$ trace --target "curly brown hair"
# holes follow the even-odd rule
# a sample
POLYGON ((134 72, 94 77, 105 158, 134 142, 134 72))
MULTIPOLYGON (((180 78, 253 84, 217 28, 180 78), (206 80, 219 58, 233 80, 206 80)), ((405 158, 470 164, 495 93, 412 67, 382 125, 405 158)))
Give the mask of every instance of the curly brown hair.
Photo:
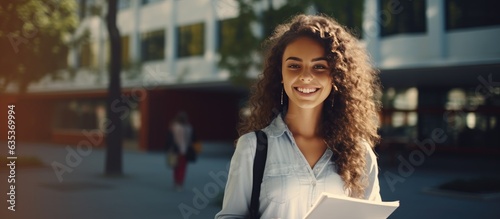
POLYGON ((282 106, 280 102, 282 87, 282 76, 281 72, 282 58, 285 48, 298 37, 305 36, 310 37, 324 47, 330 70, 330 74, 336 87, 325 101, 323 105, 321 125, 322 129, 322 136, 333 153, 332 159, 336 164, 336 170, 343 180, 345 189, 350 192, 350 196, 361 198, 367 185, 366 170, 366 143, 373 146, 380 140, 377 132, 378 124, 377 120, 380 104, 377 97, 380 93, 380 85, 378 77, 378 72, 371 63, 366 50, 362 48, 359 42, 348 30, 333 19, 323 15, 297 15, 287 23, 277 26, 273 34, 265 43, 267 47, 264 69, 257 82, 253 85, 249 103, 250 115, 242 120, 238 130, 240 135, 266 127, 280 113, 284 113, 288 104, 288 99, 285 94, 282 106))

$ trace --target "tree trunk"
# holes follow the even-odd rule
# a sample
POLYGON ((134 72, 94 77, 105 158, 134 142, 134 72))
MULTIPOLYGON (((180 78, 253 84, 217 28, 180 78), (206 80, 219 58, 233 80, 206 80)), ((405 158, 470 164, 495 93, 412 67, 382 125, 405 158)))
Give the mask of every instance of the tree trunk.
POLYGON ((120 80, 121 64, 121 47, 119 30, 116 25, 117 4, 117 0, 108 0, 108 13, 106 19, 110 42, 111 60, 109 68, 109 75, 110 73, 109 81, 107 107, 107 112, 108 122, 106 125, 106 143, 107 147, 106 154, 105 173, 108 175, 122 175, 122 130, 121 111, 117 111, 116 108, 112 108, 112 103, 120 100, 121 90, 120 80))

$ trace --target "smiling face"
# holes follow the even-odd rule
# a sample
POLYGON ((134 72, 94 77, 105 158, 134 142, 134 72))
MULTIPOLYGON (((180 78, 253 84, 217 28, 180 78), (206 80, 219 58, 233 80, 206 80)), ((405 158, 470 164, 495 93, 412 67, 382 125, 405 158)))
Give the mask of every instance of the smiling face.
POLYGON ((332 89, 332 78, 330 75, 330 71, 323 47, 319 43, 308 37, 299 37, 287 46, 283 54, 282 61, 282 74, 284 90, 289 98, 289 110, 296 107, 306 109, 322 107, 324 101, 329 95, 332 89))

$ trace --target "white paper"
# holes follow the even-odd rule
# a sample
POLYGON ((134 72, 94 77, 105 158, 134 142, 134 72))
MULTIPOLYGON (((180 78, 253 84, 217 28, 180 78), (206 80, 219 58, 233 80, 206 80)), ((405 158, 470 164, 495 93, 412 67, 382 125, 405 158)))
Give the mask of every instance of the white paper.
POLYGON ((386 219, 399 205, 399 201, 384 202, 364 200, 343 196, 341 196, 323 192, 320 197, 306 215, 304 219, 322 219, 331 218, 354 219, 386 219))

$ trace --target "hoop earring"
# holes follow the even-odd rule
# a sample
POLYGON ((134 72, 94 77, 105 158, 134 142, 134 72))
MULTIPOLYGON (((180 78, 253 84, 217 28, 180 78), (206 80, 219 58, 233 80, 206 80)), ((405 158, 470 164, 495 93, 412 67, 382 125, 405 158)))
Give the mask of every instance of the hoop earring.
POLYGON ((335 94, 338 90, 338 88, 332 83, 333 90, 332 92, 331 105, 332 109, 334 106, 334 98, 335 94))
POLYGON ((283 92, 284 88, 282 88, 281 95, 281 101, 280 102, 282 106, 283 104, 283 92))

